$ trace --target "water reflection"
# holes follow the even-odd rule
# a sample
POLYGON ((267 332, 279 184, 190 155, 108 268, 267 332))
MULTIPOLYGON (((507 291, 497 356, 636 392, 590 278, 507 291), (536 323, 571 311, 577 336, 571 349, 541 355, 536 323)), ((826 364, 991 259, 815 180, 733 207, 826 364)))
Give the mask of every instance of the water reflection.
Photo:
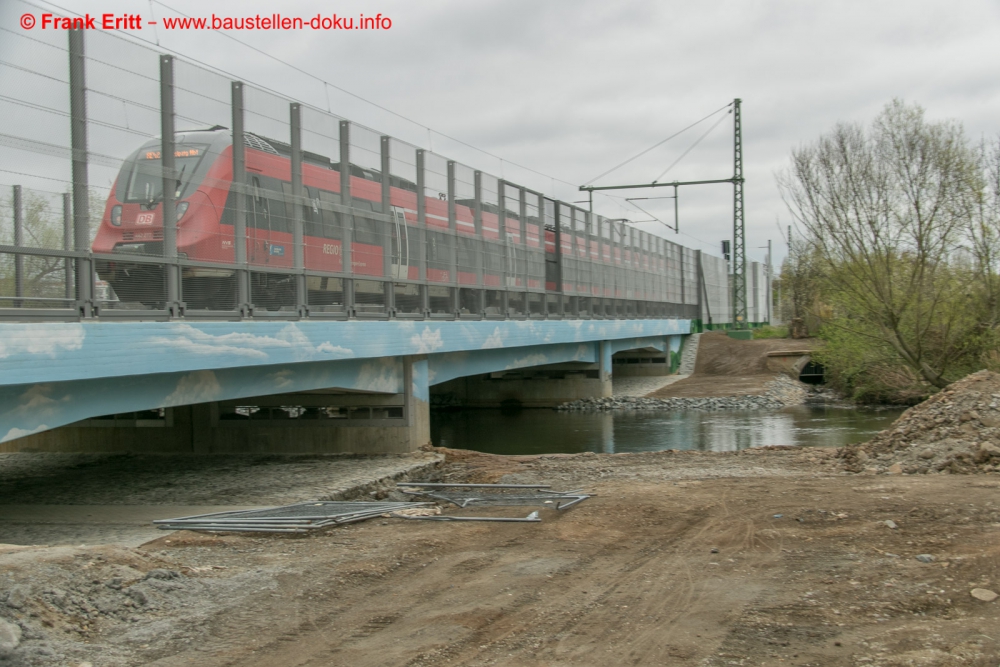
POLYGON ((502 454, 577 453, 590 451, 607 453, 653 451, 668 449, 696 449, 706 451, 731 451, 769 445, 800 446, 836 446, 866 440, 893 422, 902 411, 895 409, 878 410, 796 406, 777 412, 658 412, 574 413, 539 410, 506 411, 490 410, 432 413, 432 439, 435 445, 502 454))

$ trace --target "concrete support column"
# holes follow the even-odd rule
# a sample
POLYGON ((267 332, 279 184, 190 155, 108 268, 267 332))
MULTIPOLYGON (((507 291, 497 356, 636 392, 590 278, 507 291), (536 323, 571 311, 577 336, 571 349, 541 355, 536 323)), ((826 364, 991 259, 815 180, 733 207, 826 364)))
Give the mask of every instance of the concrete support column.
POLYGON ((403 362, 404 366, 404 406, 407 424, 408 450, 413 451, 431 442, 429 408, 430 395, 429 384, 429 371, 427 357, 405 357, 403 362))
POLYGON ((612 361, 613 349, 610 341, 600 341, 598 344, 599 348, 598 353, 599 377, 601 385, 600 397, 611 397, 613 393, 612 388, 612 361))

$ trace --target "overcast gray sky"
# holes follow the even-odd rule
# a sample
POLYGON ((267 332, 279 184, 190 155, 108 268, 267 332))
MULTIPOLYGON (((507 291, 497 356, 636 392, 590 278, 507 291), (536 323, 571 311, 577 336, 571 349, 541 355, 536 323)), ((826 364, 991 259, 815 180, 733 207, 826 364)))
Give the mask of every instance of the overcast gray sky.
MULTIPOLYGON (((158 0, 56 3, 77 12, 132 12, 144 17, 229 15, 350 16, 381 14, 391 18, 392 28, 377 32, 272 31, 226 33, 260 51, 254 51, 219 33, 142 28, 142 38, 271 89, 481 169, 571 200, 584 198, 566 183, 581 184, 738 97, 743 99, 748 257, 762 261, 767 239, 775 241, 777 259, 785 255, 776 221, 783 227, 790 221, 773 176, 786 165, 792 148, 814 140, 839 121, 868 122, 894 97, 922 105, 931 119, 958 118, 973 139, 1000 133, 1000 4, 994 0, 843 2, 765 1, 697 2, 562 0, 444 0, 367 2, 158 0), (269 55, 414 120, 413 124, 325 85, 267 56, 269 55), (543 178, 454 143, 426 127, 547 175, 543 178)), ((714 254, 732 231, 732 186, 718 185, 681 189, 681 236, 653 222, 640 227, 714 254)), ((725 178, 732 174, 732 124, 730 115, 663 180, 725 178)), ((597 183, 651 182, 714 123, 716 116, 597 183)), ((622 201, 600 197, 594 210, 609 216, 647 217, 622 201)), ((2 0, 4 27, 18 32, 17 18, 23 11, 41 12, 17 0, 2 0)), ((672 201, 659 199, 642 205, 672 222, 672 201)))

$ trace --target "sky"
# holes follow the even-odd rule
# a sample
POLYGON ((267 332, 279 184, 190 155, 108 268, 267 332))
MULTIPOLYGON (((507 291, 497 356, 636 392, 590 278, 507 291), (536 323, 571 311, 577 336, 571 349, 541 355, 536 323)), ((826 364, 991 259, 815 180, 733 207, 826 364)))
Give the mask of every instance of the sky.
MULTIPOLYGON (((227 78, 237 78, 566 201, 586 199, 577 187, 717 110, 722 111, 592 184, 651 183, 707 132, 707 136, 660 180, 729 179, 733 170, 733 125, 726 104, 742 99, 747 256, 762 262, 770 239, 778 263, 785 254, 785 228, 792 221, 774 179, 788 164, 792 150, 812 142, 839 123, 868 123, 895 97, 924 107, 930 120, 957 119, 973 141, 1000 134, 1000 4, 996 0, 819 2, 797 0, 700 2, 559 0, 294 1, 126 0, 0 1, 0 83, 27 80, 15 70, 5 73, 1 62, 14 52, 41 48, 19 36, 64 43, 64 36, 21 28, 17 20, 25 13, 137 14, 158 25, 117 33, 146 45, 140 50, 116 40, 120 61, 156 69, 149 50, 166 50, 182 60, 217 69, 220 89, 227 78), (183 16, 269 16, 277 12, 285 16, 389 16, 391 28, 376 31, 167 31, 162 19, 183 16)), ((732 238, 732 185, 722 184, 680 188, 680 235, 623 200, 627 197, 664 197, 673 189, 617 192, 595 198, 595 211, 609 217, 629 217, 642 229, 718 256, 721 240, 732 238)), ((0 132, 17 136, 34 117, 0 109, 0 132)), ((672 226, 674 200, 654 199, 635 203, 672 226)), ((122 75, 123 97, 156 97, 155 87, 134 86, 122 75)), ((123 108, 133 126, 127 140, 142 143, 141 111, 123 108)), ((0 152, 0 184, 16 182, 16 172, 0 152)))

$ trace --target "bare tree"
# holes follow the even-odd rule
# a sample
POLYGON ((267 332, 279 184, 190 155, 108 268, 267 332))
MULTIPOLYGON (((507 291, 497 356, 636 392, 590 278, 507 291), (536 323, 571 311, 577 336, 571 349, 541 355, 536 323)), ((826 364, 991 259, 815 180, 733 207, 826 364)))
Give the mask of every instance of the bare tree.
POLYGON ((949 368, 964 354, 968 331, 976 326, 975 317, 965 308, 972 275, 954 266, 952 255, 968 237, 970 205, 977 193, 976 155, 970 148, 960 125, 953 122, 928 123, 921 108, 897 100, 888 105, 870 127, 843 123, 815 143, 793 152, 791 168, 779 176, 779 186, 792 214, 805 231, 819 261, 826 297, 841 314, 837 326, 858 325, 852 333, 875 337, 892 346, 899 358, 922 378, 936 387, 946 387, 949 368))

